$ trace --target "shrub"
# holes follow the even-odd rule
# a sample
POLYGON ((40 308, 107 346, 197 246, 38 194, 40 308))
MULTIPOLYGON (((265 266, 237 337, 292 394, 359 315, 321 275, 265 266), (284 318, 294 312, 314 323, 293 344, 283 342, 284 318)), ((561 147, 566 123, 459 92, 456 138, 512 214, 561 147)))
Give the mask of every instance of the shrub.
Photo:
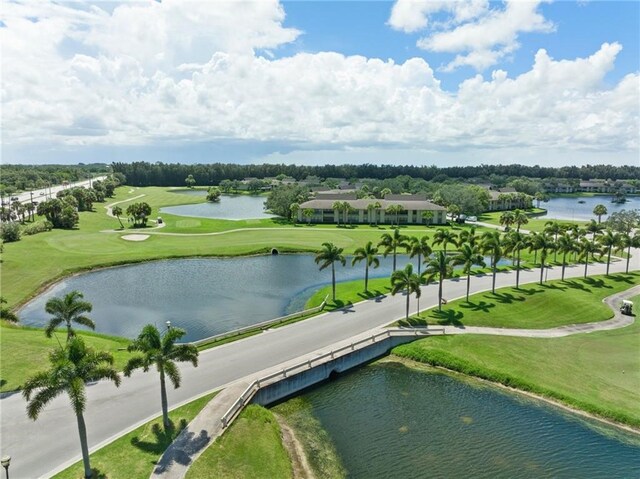
POLYGON ((28 225, 22 228, 22 234, 27 235, 32 235, 44 232, 49 231, 53 228, 53 224, 50 222, 45 220, 28 225))
POLYGON ((4 242, 14 242, 20 240, 20 227, 18 223, 14 222, 4 222, 0 227, 0 236, 4 242))

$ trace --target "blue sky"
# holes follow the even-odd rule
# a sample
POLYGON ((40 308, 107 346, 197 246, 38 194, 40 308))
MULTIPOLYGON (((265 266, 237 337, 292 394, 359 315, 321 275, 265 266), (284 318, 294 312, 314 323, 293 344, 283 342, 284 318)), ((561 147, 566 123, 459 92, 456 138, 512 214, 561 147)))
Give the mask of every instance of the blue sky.
POLYGON ((6 163, 59 163, 129 161, 336 163, 354 162, 432 164, 524 163, 561 165, 595 163, 640 164, 640 2, 488 2, 481 0, 458 2, 363 2, 205 2, 166 0, 162 2, 96 2, 92 4, 34 1, 6 2, 0 16, 3 48, 2 65, 2 161, 6 163))

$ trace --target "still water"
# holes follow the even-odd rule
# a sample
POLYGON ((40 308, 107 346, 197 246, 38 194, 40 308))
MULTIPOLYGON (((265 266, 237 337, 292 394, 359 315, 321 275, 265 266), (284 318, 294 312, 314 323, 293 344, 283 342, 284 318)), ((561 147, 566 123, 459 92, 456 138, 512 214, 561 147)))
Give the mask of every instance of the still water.
MULTIPOLYGON (((164 207, 160 209, 160 213, 166 213, 181 216, 219 219, 234 220, 255 219, 277 217, 264 211, 264 203, 266 199, 264 196, 232 195, 222 195, 220 201, 214 203, 210 202, 164 207)), ((188 191, 180 191, 180 194, 187 194, 205 197, 207 192, 203 190, 192 190, 188 191)))
POLYGON ((332 439, 350 478, 374 479, 401 478, 636 478, 640 469, 640 441, 638 437, 607 430, 599 433, 582 420, 537 401, 522 398, 476 382, 464 381, 448 375, 415 370, 396 363, 379 363, 358 369, 310 391, 302 396, 311 404, 312 412, 332 439))
MULTIPOLYGON (((616 204, 611 202, 611 196, 595 196, 591 197, 563 197, 553 198, 547 203, 541 202, 540 207, 547 209, 547 214, 541 217, 544 218, 583 221, 587 222, 593 219, 597 220, 597 218, 593 213, 594 207, 599 204, 603 204, 607 209, 608 213, 619 211, 624 209, 628 210, 640 208, 640 203, 637 197, 629 197, 626 203, 622 204, 616 204), (584 203, 579 203, 579 201, 584 201, 584 203)), ((602 221, 607 219, 609 215, 603 215, 602 221)))

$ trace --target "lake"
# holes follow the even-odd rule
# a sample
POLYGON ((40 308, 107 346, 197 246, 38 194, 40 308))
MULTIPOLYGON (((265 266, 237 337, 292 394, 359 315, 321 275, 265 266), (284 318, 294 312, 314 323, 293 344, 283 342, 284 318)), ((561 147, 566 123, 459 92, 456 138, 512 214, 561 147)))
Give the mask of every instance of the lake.
MULTIPOLYGON (((168 319, 174 325, 188 330, 183 341, 193 341, 272 319, 293 312, 303 310, 306 302, 317 290, 331 282, 331 268, 320 271, 314 261, 314 255, 303 254, 228 258, 210 258, 163 260, 104 269, 73 276, 63 280, 27 304, 19 313, 22 324, 43 326, 50 318, 43 308, 49 299, 76 290, 82 292, 94 308, 90 316, 96 323, 96 331, 104 333, 132 338, 136 336, 144 325, 150 323, 163 327, 168 319)), ((337 281, 349 281, 364 278, 364 263, 351 267, 349 257, 346 267, 336 266, 337 281)), ((380 258, 380 268, 370 270, 370 278, 389 277, 392 270, 392 257, 380 258)), ((410 261, 406 255, 399 255, 398 268, 410 261)), ((504 260, 499 264, 507 264, 510 260, 504 260)), ((417 267, 415 257, 412 264, 417 267)))
MULTIPOLYGON (((236 220, 270 218, 277 217, 264 211, 264 203, 266 199, 264 196, 236 195, 222 195, 219 202, 210 202, 162 207, 159 212, 180 216, 217 219, 236 220)), ((203 197, 208 193, 204 190, 184 190, 176 192, 176 194, 184 194, 203 197)))
MULTIPOLYGON (((637 197, 629 197, 627 202, 623 204, 619 204, 611 203, 611 196, 593 196, 591 197, 561 197, 553 198, 548 202, 540 202, 541 207, 547 209, 547 214, 540 217, 554 219, 571 220, 583 222, 587 222, 593 219, 597 220, 597 217, 593 214, 593 210, 596 205, 601 204, 607 208, 608 214, 617 211, 635 209, 640 208, 640 202, 637 197), (579 203, 579 201, 584 201, 584 203, 579 203)), ((608 215, 603 215, 602 221, 608 218, 608 215)))
POLYGON ((640 469, 640 437, 597 424, 601 433, 582 419, 541 402, 503 391, 491 386, 441 373, 415 370, 396 363, 374 363, 341 376, 302 395, 335 445, 350 478, 374 479, 401 478, 405 479, 440 478, 636 478, 640 469))

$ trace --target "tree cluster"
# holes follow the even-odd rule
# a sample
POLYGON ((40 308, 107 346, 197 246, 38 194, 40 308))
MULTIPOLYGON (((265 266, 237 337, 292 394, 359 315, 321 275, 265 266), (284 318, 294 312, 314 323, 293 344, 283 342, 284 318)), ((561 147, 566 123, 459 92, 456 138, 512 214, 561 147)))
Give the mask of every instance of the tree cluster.
POLYGON ((50 185, 62 184, 64 182, 75 182, 108 173, 108 167, 106 164, 96 163, 86 165, 82 164, 76 165, 14 165, 10 164, 2 165, 2 178, 0 181, 0 192, 5 196, 9 196, 17 191, 25 191, 36 189, 44 188, 50 185))
POLYGON ((134 226, 146 226, 148 219, 152 212, 152 210, 149 204, 145 202, 139 202, 137 203, 132 203, 127 207, 126 212, 130 222, 132 222, 134 226))
POLYGON ((308 188, 296 185, 282 185, 273 189, 265 202, 265 208, 275 214, 288 219, 292 219, 292 214, 291 205, 294 203, 300 204, 308 200, 310 196, 308 188))

